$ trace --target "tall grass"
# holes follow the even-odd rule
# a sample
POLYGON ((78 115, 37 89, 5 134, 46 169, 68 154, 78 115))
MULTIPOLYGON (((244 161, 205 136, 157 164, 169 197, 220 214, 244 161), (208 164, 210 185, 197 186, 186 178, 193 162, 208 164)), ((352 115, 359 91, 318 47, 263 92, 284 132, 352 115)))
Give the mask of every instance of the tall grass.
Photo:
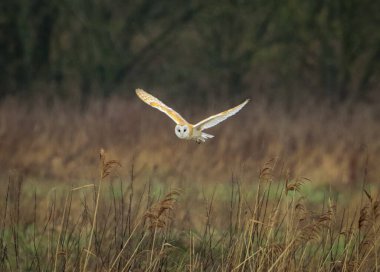
MULTIPOLYGON (((204 192, 196 197, 190 187, 184 187, 180 190, 172 188, 174 184, 155 189, 151 179, 131 174, 127 180, 120 176, 116 161, 106 159, 104 152, 100 154, 99 183, 55 189, 47 193, 30 192, 23 178, 17 174, 11 175, 3 194, 0 212, 3 218, 0 231, 1 236, 0 267, 2 271, 199 271, 369 271, 376 271, 379 267, 379 229, 380 201, 374 192, 377 187, 371 187, 365 180, 361 192, 350 196, 349 202, 344 197, 340 200, 331 192, 326 192, 323 200, 315 201, 303 192, 311 181, 292 177, 289 172, 276 169, 278 165, 276 159, 265 163, 254 180, 245 181, 237 175, 231 177, 222 190, 215 187, 212 193, 204 192)), ((342 196, 349 196, 347 191, 342 196)))
POLYGON ((93 234, 94 236, 94 230, 96 226, 97 222, 97 216, 101 191, 101 187, 104 180, 110 173, 110 172, 115 165, 120 165, 118 161, 114 160, 107 161, 104 149, 101 149, 99 154, 100 158, 100 171, 98 188, 96 193, 96 197, 95 206, 93 214, 93 218, 89 239, 88 238, 88 243, 83 269, 83 271, 87 271, 87 267, 89 259, 91 249, 93 234))

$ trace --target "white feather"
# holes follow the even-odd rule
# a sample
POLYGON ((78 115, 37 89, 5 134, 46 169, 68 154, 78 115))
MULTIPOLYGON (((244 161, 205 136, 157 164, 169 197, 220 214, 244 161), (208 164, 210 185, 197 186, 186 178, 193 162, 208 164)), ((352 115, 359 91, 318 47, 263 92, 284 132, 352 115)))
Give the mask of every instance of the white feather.
POLYGON ((210 139, 214 137, 214 135, 212 135, 202 132, 201 137, 205 139, 210 139))
POLYGON ((228 110, 212 116, 205 119, 194 125, 194 127, 199 129, 202 130, 210 128, 214 126, 215 126, 221 122, 234 115, 242 109, 249 101, 249 99, 247 99, 241 104, 235 107, 228 110))

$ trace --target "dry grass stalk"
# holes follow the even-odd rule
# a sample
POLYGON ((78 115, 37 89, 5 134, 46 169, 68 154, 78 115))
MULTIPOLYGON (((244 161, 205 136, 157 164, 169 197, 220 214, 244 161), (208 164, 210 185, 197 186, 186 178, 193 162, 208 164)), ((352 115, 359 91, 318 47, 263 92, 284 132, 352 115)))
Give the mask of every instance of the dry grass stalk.
POLYGON ((162 200, 154 204, 150 209, 145 212, 144 217, 148 219, 149 221, 149 226, 148 224, 149 229, 161 229, 166 227, 168 223, 168 220, 170 220, 170 211, 172 211, 176 202, 177 198, 180 194, 181 193, 177 190, 173 190, 167 194, 162 200))
POLYGON ((305 178, 298 178, 294 181, 292 183, 289 177, 289 176, 285 179, 285 194, 287 195, 289 191, 293 191, 300 192, 301 187, 306 181, 310 181, 309 179, 305 178))
POLYGON ((380 204, 379 200, 375 200, 368 191, 364 189, 365 190, 363 190, 369 201, 370 202, 366 204, 361 208, 358 222, 358 226, 360 230, 367 227, 373 227, 377 222, 380 215, 380 204))
POLYGON ((263 248, 263 249, 258 256, 258 259, 263 263, 261 271, 263 271, 267 269, 277 260, 283 255, 286 248, 287 247, 283 244, 271 244, 267 246, 263 248))
POLYGON ((273 179, 273 170, 275 166, 276 160, 274 159, 270 159, 272 160, 269 160, 264 163, 263 167, 260 168, 259 175, 259 179, 260 181, 271 182, 273 179))
POLYGON ((358 222, 358 226, 360 230, 369 225, 370 223, 370 208, 368 206, 364 206, 360 211, 360 216, 358 222))
POLYGON ((115 160, 111 160, 107 161, 104 149, 102 148, 99 153, 100 157, 101 165, 101 179, 103 179, 109 176, 112 170, 115 166, 117 166, 121 167, 121 165, 119 161, 115 160))
POLYGON ((106 156, 103 147, 100 151, 100 173, 99 184, 97 192, 95 206, 92 225, 91 227, 90 236, 88 242, 84 264, 83 269, 84 272, 87 271, 87 267, 90 254, 91 250, 92 240, 94 232, 95 227, 97 223, 97 215, 98 211, 101 188, 102 183, 104 180, 110 173, 113 168, 118 165, 120 166, 120 163, 114 160, 108 161, 106 160, 106 156))
POLYGON ((304 203, 303 202, 304 198, 302 196, 297 202, 294 208, 295 210, 295 217, 298 222, 301 223, 305 220, 307 219, 308 214, 309 214, 307 209, 304 203))
POLYGON ((307 226, 302 227, 296 239, 295 245, 297 246, 301 244, 304 244, 308 242, 318 242, 321 237, 322 232, 324 228, 328 228, 333 219, 335 206, 334 207, 333 205, 329 207, 327 211, 317 216, 312 216, 308 221, 312 221, 306 225, 307 226))

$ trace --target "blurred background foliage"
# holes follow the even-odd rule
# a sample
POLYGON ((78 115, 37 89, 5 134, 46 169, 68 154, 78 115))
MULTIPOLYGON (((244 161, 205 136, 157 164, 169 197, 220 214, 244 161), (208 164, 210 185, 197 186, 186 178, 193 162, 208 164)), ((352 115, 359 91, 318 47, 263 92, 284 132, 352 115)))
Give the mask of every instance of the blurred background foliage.
POLYGON ((161 89, 184 99, 200 100, 206 97, 226 96, 233 97, 248 93, 292 101, 299 97, 312 96, 338 102, 347 101, 374 101, 378 98, 380 63, 380 2, 367 0, 326 0, 314 1, 292 0, 281 1, 277 0, 163 1, 139 0, 135 1, 115 0, 2 0, 0 6, 0 96, 16 95, 57 97, 85 102, 92 96, 106 97, 116 93, 127 93, 131 96, 133 88, 161 89))

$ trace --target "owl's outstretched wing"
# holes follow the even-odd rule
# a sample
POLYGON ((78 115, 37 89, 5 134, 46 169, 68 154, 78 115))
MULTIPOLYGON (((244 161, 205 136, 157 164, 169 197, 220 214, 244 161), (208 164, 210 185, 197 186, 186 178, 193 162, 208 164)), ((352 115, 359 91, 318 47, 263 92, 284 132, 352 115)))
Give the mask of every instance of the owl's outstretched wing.
POLYGON ((248 99, 239 105, 235 107, 215 115, 211 116, 208 118, 199 122, 200 123, 195 124, 194 127, 199 129, 202 130, 210 128, 217 125, 218 124, 223 121, 240 111, 249 101, 249 99, 248 99))
POLYGON ((146 103, 151 106, 163 112, 167 115, 177 124, 183 125, 188 123, 182 116, 171 108, 166 105, 158 99, 141 89, 136 89, 136 93, 139 98, 146 103))

